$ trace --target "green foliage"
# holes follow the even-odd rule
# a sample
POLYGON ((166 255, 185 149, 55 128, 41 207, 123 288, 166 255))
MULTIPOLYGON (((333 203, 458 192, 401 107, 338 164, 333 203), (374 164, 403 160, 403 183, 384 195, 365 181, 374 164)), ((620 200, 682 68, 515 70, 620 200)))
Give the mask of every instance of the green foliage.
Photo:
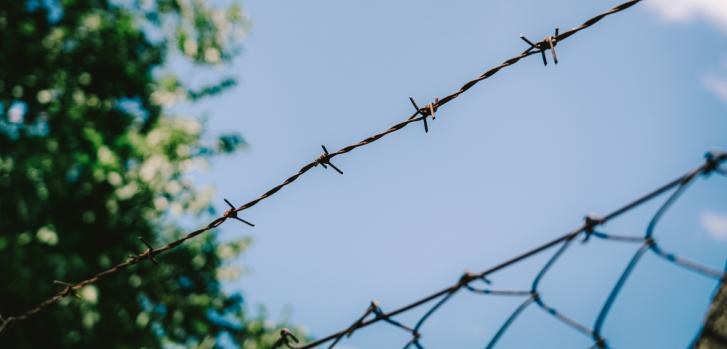
MULTIPOLYGON (((245 144, 238 135, 227 135, 211 140, 206 139, 203 124, 196 119, 169 114, 170 107, 185 101, 192 102, 234 86, 234 78, 217 74, 216 82, 199 87, 179 77, 164 64, 173 56, 200 70, 228 63, 240 49, 236 45, 245 30, 245 18, 237 2, 216 9, 203 0, 116 1, 112 0, 16 0, 0 2, 0 257, 0 314, 7 316, 22 313, 59 290, 52 280, 78 281, 146 249, 137 237, 156 243, 179 237, 183 228, 174 221, 211 214, 209 189, 197 189, 185 174, 205 166, 210 157, 235 151, 245 144)), ((0 335, 0 348, 120 348, 219 347, 219 338, 226 338, 230 344, 246 348, 267 347, 275 340, 275 327, 259 315, 251 318, 245 313, 241 296, 225 294, 219 283, 225 278, 235 278, 239 274, 229 262, 248 247, 249 240, 220 243, 212 233, 199 237, 163 257, 159 266, 145 263, 80 290, 80 299, 70 297, 0 335)))

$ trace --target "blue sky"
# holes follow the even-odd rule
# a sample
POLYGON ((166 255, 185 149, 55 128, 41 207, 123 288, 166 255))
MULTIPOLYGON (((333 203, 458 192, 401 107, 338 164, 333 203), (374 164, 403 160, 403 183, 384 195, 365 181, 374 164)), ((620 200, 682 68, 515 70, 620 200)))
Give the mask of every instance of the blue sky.
MULTIPOLYGON (((450 284, 466 270, 479 271, 577 227, 584 215, 605 213, 699 165, 706 150, 727 148, 727 9, 719 0, 687 1, 647 0, 631 9, 608 18, 557 46, 560 64, 544 66, 536 55, 486 80, 439 111, 427 135, 418 124, 334 160, 345 175, 317 168, 275 196, 242 214, 257 225, 253 230, 236 223, 222 226, 222 239, 251 235, 256 243, 238 262, 248 270, 242 278, 226 286, 231 291, 242 291, 250 305, 263 304, 275 320, 286 316, 318 337, 348 326, 376 298, 384 309, 393 309, 450 284)), ((240 131, 251 146, 245 151, 217 163, 199 181, 219 187, 215 199, 224 209, 223 196, 240 204, 262 193, 320 154, 320 143, 336 150, 389 127, 410 114, 409 95, 424 103, 455 90, 465 82, 525 49, 520 33, 536 41, 556 28, 567 29, 619 3, 615 1, 349 1, 247 1, 245 5, 253 23, 244 52, 232 68, 241 80, 238 88, 194 108, 210 116, 210 132, 240 131)), ((603 333, 614 347, 684 348, 698 331, 716 283, 647 254, 626 285, 607 320, 603 333)), ((590 325, 636 246, 597 241, 574 245, 541 283, 543 298, 563 312, 590 325)), ((727 177, 700 178, 658 226, 657 237, 666 248, 721 270, 727 256, 727 177)), ((423 327, 422 345, 434 348, 482 348, 520 300, 461 294, 453 299, 423 327)), ((499 348, 585 348, 592 341, 531 306, 500 341, 499 348)), ((341 343, 343 348, 399 347, 407 343, 406 333, 378 324, 341 343)), ((496 288, 526 288, 549 253, 492 276, 496 288)), ((653 203, 603 227, 606 232, 641 235, 657 205, 653 203)), ((410 323, 422 312, 414 312, 399 319, 410 323)))

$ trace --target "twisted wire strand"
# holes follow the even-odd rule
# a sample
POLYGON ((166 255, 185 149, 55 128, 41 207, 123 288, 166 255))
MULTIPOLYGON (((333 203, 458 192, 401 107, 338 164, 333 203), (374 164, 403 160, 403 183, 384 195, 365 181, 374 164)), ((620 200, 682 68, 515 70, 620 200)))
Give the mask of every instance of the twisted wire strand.
POLYGON ((648 249, 651 243, 651 240, 647 240, 642 244, 633 256, 624 271, 618 279, 603 306, 599 312, 594 325, 594 335, 600 336, 603 325, 608 314, 619 292, 625 283, 626 280, 638 262, 648 249))
POLYGON ((351 336, 355 330, 358 324, 362 322, 367 317, 372 313, 374 313, 378 307, 377 303, 373 300, 371 304, 367 309, 365 313, 349 327, 349 331, 335 338, 328 348, 330 349, 334 348, 337 343, 345 336, 351 336))
POLYGON ((498 296, 530 296, 532 293, 526 290, 508 290, 486 289, 479 289, 474 287, 470 285, 463 286, 469 291, 473 293, 480 294, 498 296))
POLYGON ((605 240, 609 240, 619 242, 627 242, 642 243, 646 238, 635 236, 620 235, 614 234, 609 234, 598 231, 592 231, 592 236, 605 240))
POLYGON ((571 245, 573 239, 570 239, 563 242, 561 246, 551 258, 546 263, 534 279, 531 287, 531 291, 535 297, 534 300, 536 305, 550 315, 551 315, 565 324, 575 329, 580 332, 590 336, 592 335, 593 331, 586 326, 581 324, 575 320, 559 312, 554 308, 544 303, 541 293, 538 290, 539 283, 545 275, 555 263, 571 245))
POLYGON ((716 279, 720 279, 724 274, 723 272, 717 270, 689 260, 678 256, 673 253, 667 252, 661 249, 656 241, 650 246, 650 250, 660 257, 676 265, 684 268, 691 271, 704 275, 704 276, 716 279))
MULTIPOLYGON (((66 288, 22 314, 11 316, 4 318, 0 324, 0 334, 9 326, 25 320, 40 312, 83 287, 97 282, 103 278, 121 271, 131 266, 150 260, 179 246, 188 240, 214 229, 221 225, 229 218, 238 219, 236 213, 247 209, 272 196, 285 187, 291 184, 314 167, 330 165, 337 171, 342 174, 340 170, 331 164, 330 160, 337 156, 348 153, 358 148, 372 143, 392 133, 399 131, 411 123, 424 120, 428 117, 434 117, 434 111, 453 100, 480 82, 494 75, 501 70, 514 64, 526 57, 540 52, 535 50, 531 47, 519 54, 486 71, 476 78, 466 83, 459 90, 429 104, 421 110, 416 111, 404 121, 398 123, 383 132, 373 135, 354 144, 342 148, 329 154, 323 146, 325 152, 321 157, 304 165, 294 174, 256 198, 238 207, 227 211, 224 215, 214 219, 205 227, 190 232, 176 240, 157 248, 150 248, 143 252, 132 256, 127 260, 94 275, 87 279, 66 286, 66 288)), ((630 0, 595 16, 578 26, 553 37, 549 37, 549 41, 561 42, 582 30, 590 27, 605 17, 624 10, 643 0, 630 0)))
POLYGON ((491 349, 495 347, 500 338, 505 332, 509 327, 526 308, 535 301, 535 297, 532 295, 529 297, 519 305, 501 326, 493 337, 487 345, 486 348, 491 349))
MULTIPOLYGON (((524 296, 528 296, 511 314, 497 331, 485 348, 493 348, 510 326, 528 306, 534 303, 556 319, 583 334, 592 337, 595 342, 593 347, 608 348, 605 338, 601 334, 606 317, 629 276, 643 255, 655 246, 656 242, 653 236, 656 225, 666 212, 699 174, 708 175, 716 169, 715 165, 727 161, 727 153, 713 152, 708 154, 706 162, 700 166, 656 189, 615 210, 594 222, 588 219, 578 228, 477 274, 465 272, 457 283, 388 313, 384 313, 379 317, 354 323, 356 328, 350 327, 296 348, 301 349, 313 348, 347 334, 378 322, 384 317, 388 318, 404 313, 440 298, 419 320, 412 332, 413 336, 412 342, 418 345, 421 334, 418 330, 425 321, 460 289, 464 288, 475 293, 490 294, 487 290, 479 289, 469 284, 479 280, 487 281, 486 277, 494 273, 523 261, 533 256, 538 255, 554 247, 559 246, 555 253, 547 261, 535 277, 530 291, 508 291, 503 294, 524 296), (552 266, 565 252, 572 242, 581 234, 592 235, 600 239, 626 243, 639 243, 640 246, 615 284, 599 312, 592 329, 565 315, 543 302, 537 290, 539 283, 552 266), (674 190, 651 218, 643 238, 623 235, 613 235, 594 230, 594 225, 602 225, 670 191, 674 190)), ((727 274, 717 272, 693 262, 688 261, 669 253, 667 260, 683 266, 689 266, 689 270, 719 279, 724 278, 727 274)))

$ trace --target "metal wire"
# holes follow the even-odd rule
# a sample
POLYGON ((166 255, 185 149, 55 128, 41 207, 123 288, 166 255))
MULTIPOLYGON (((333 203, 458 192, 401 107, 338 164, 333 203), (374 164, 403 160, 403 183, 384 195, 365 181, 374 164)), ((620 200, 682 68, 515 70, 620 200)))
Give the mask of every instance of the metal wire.
MULTIPOLYGON (((466 273, 459 278, 457 283, 390 312, 381 314, 371 319, 366 320, 367 313, 350 327, 301 346, 288 346, 297 349, 309 349, 332 341, 336 344, 345 336, 385 319, 389 320, 396 316, 437 300, 427 312, 421 316, 411 331, 413 337, 404 348, 414 345, 421 348, 422 324, 439 309, 462 288, 477 294, 508 296, 523 296, 527 297, 508 317, 485 347, 494 348, 510 326, 526 308, 534 304, 557 320, 594 340, 593 348, 607 348, 607 343, 601 332, 607 316, 630 275, 644 254, 651 251, 665 260, 686 268, 691 271, 719 280, 724 280, 727 274, 664 251, 660 248, 654 236, 657 224, 667 211, 699 175, 708 175, 716 170, 721 163, 727 161, 727 152, 712 152, 705 155, 706 160, 703 164, 672 181, 650 192, 598 219, 587 217, 581 226, 561 236, 479 273, 466 273), (587 237, 592 236, 601 240, 619 243, 639 243, 640 246, 616 282, 599 312, 592 328, 562 313, 552 306, 546 303, 538 289, 540 283, 550 269, 565 253, 579 235, 583 235, 585 243, 587 237), (536 255, 544 253, 554 247, 559 247, 541 268, 534 278, 529 291, 519 290, 500 291, 478 288, 470 284, 480 281, 490 284, 488 276, 496 272, 514 265, 536 255), (643 237, 608 234, 594 229, 670 191, 673 191, 650 219, 643 237)), ((290 343, 281 340, 281 345, 290 343)))
MULTIPOLYGON (((423 121, 425 129, 428 133, 427 117, 434 119, 437 110, 487 78, 531 55, 541 54, 545 64, 545 51, 550 49, 556 64, 558 62, 555 52, 556 45, 582 30, 590 27, 605 17, 631 7, 642 0, 631 0, 593 17, 576 27, 561 33, 556 29, 555 35, 546 37, 541 42, 533 43, 524 38, 530 45, 525 51, 486 71, 474 79, 467 82, 458 90, 442 98, 426 104, 424 108, 419 108, 412 97, 411 102, 415 108, 415 112, 403 121, 392 126, 386 130, 331 153, 323 146, 323 155, 301 167, 297 172, 251 201, 237 207, 225 199, 230 208, 221 216, 213 220, 204 227, 190 232, 178 239, 156 248, 144 241, 147 249, 108 269, 100 272, 85 280, 74 283, 63 283, 64 289, 22 314, 6 317, 0 317, 0 334, 10 326, 26 320, 87 285, 95 283, 106 277, 147 260, 157 263, 156 257, 180 246, 188 240, 218 227, 229 219, 234 219, 251 226, 255 225, 237 216, 239 212, 250 208, 272 196, 285 187, 291 184, 314 167, 320 165, 325 168, 331 167, 339 173, 344 174, 341 170, 330 162, 333 158, 350 152, 357 148, 370 144, 415 122, 423 121)), ((464 275, 457 284, 411 304, 386 314, 377 307, 372 312, 377 316, 373 319, 359 321, 354 328, 348 329, 301 347, 310 348, 334 339, 338 341, 343 334, 350 334, 357 329, 378 321, 383 321, 396 325, 390 317, 442 297, 411 329, 397 325, 412 334, 412 340, 406 345, 420 347, 418 330, 432 314, 461 288, 476 280, 483 279, 485 275, 509 266, 562 243, 567 243, 581 233, 587 232, 586 238, 593 235, 599 238, 617 241, 634 241, 634 238, 611 236, 599 233, 590 233, 591 227, 585 226, 579 229, 514 258, 478 275, 464 275)), ((681 178, 638 200, 604 217, 600 222, 605 222, 670 189, 686 178, 681 178)), ((694 270, 698 269, 693 265, 659 249, 653 244, 652 249, 657 255, 694 270)), ((533 289, 523 308, 534 302, 553 315, 560 313, 550 311, 533 289)), ((713 171, 722 174, 726 173, 717 166, 724 158, 724 154, 720 154, 711 166, 710 171, 697 171, 692 174, 713 171)), ((289 331, 282 333, 280 342, 292 347, 295 337, 289 331)), ((494 295, 502 294, 523 295, 522 291, 483 291, 479 292, 494 295)), ((475 293, 477 289, 466 287, 475 293)))

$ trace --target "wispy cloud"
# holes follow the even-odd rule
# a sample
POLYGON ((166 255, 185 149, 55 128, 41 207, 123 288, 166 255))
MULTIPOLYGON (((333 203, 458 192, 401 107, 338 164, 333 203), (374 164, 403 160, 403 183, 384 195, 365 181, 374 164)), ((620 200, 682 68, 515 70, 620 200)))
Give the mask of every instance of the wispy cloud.
POLYGON ((715 238, 721 240, 727 240, 727 213, 723 214, 709 211, 702 213, 700 220, 701 225, 705 229, 715 238))
MULTIPOLYGON (((720 98, 723 102, 727 103, 727 55, 723 56, 721 61, 720 68, 716 71, 709 72, 704 75, 701 80, 702 84, 706 89, 714 94, 720 98)), ((727 0, 724 1, 727 3, 727 0)))
POLYGON ((697 20, 705 20, 716 26, 727 34, 727 1, 723 0, 651 0, 645 3, 659 13, 668 21, 681 22, 687 22, 697 20))
POLYGON ((708 74, 702 77, 702 82, 703 86, 724 101, 727 102, 727 78, 721 78, 712 74, 708 74))
MULTIPOLYGON (((650 0, 644 3, 667 21, 684 23, 695 21, 706 21, 722 32, 727 35, 727 0, 650 0)), ((719 72, 710 72, 704 75, 701 80, 702 85, 709 91, 716 95, 723 101, 727 103, 727 59, 723 58, 719 72)))

